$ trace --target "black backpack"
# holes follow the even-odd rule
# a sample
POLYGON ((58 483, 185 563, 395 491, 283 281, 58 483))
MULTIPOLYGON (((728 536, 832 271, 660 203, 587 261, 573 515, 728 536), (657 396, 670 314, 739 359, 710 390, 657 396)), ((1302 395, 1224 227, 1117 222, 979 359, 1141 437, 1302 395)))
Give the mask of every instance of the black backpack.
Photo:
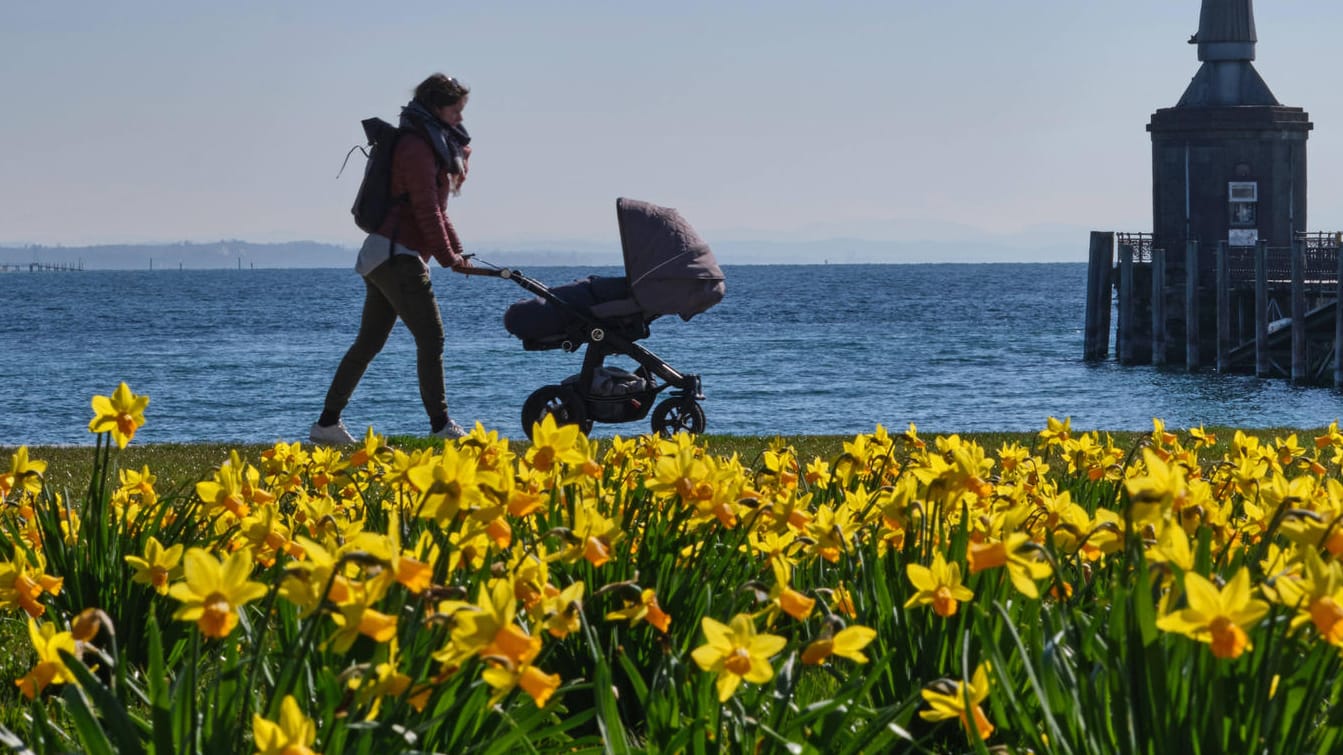
POLYGON ((368 234, 377 233, 394 204, 409 199, 406 195, 395 197, 391 195, 392 158, 396 144, 404 130, 394 126, 375 116, 361 122, 368 141, 368 149, 356 146, 369 159, 351 211, 357 226, 368 234))

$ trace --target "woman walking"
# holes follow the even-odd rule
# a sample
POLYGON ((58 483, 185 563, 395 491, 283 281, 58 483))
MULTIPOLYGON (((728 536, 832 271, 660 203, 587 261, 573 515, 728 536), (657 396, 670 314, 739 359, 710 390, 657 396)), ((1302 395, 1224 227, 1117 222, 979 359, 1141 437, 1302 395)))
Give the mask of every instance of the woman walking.
POLYGON ((397 198, 378 230, 367 237, 358 254, 355 269, 364 279, 366 291, 358 334, 338 366, 325 398, 323 411, 310 430, 311 442, 330 445, 355 442, 340 417, 373 357, 380 352, 399 316, 414 337, 419 391, 434 437, 461 438, 466 431, 448 415, 443 362, 444 328, 430 278, 429 259, 456 271, 470 266, 446 209, 449 195, 457 194, 467 174, 471 140, 461 122, 469 91, 461 82, 438 72, 419 84, 410 103, 401 110, 400 135, 393 152, 390 196, 397 198))

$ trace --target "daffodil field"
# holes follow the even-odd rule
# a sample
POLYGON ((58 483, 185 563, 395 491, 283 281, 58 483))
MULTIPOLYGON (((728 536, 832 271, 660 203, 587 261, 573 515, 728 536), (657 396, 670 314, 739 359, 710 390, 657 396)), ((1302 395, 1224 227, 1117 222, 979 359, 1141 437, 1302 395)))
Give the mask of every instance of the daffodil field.
POLYGON ((87 488, 57 491, 45 479, 47 464, 19 446, 0 478, 0 617, 24 665, 0 693, 0 743, 15 751, 265 753, 754 752, 1317 753, 1343 748, 1340 665, 1343 642, 1343 435, 1334 424, 1316 437, 1236 435, 1220 443, 1201 428, 1169 432, 1160 421, 1128 447, 1051 417, 1032 442, 989 449, 955 435, 925 439, 913 428, 855 436, 835 458, 802 458, 781 440, 755 459, 719 456, 696 436, 591 439, 548 418, 517 446, 479 425, 464 439, 421 450, 401 451, 370 429, 359 446, 331 448, 279 443, 250 459, 233 452, 191 486, 161 490, 153 469, 121 467, 121 454, 144 421, 148 400, 124 385, 92 400, 95 462, 87 488))

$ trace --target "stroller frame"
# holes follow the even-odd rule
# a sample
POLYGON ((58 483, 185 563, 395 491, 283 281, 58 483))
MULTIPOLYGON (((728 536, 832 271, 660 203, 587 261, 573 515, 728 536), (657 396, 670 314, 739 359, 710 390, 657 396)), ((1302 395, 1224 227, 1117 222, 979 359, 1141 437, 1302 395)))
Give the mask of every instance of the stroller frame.
POLYGON ((636 341, 649 335, 648 324, 659 316, 640 313, 604 319, 559 297, 551 288, 517 270, 484 264, 488 266, 464 268, 457 271, 469 275, 496 277, 510 280, 571 317, 563 334, 524 343, 525 350, 547 350, 558 348, 570 353, 587 346, 577 380, 543 386, 529 395, 522 408, 522 425, 528 437, 532 436, 533 426, 548 414, 553 415, 558 424, 575 424, 587 435, 595 422, 619 423, 643 420, 652 411, 651 425, 654 433, 669 436, 679 431, 700 434, 705 430, 705 415, 699 403, 703 398, 700 375, 680 372, 636 341), (592 389, 594 378, 608 356, 617 354, 631 357, 639 366, 635 373, 646 381, 647 388, 636 392, 612 396, 597 395, 592 389), (670 388, 670 396, 653 408, 655 397, 670 388))

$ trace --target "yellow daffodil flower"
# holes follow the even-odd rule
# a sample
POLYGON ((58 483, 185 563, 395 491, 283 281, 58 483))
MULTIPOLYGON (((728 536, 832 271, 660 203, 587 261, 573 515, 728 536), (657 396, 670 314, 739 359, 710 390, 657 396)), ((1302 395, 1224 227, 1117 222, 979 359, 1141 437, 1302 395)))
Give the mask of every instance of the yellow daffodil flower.
POLYGON ((580 558, 586 559, 595 567, 600 567, 611 560, 613 548, 624 536, 618 522, 603 515, 598 509, 597 500, 583 500, 575 507, 572 531, 574 536, 573 545, 562 554, 561 558, 566 561, 574 561, 580 558))
POLYGON ((371 721, 376 719, 384 697, 397 697, 409 690, 412 679, 408 675, 398 670, 398 646, 394 637, 388 644, 388 653, 387 660, 376 664, 370 670, 367 665, 357 666, 342 676, 346 678, 347 689, 354 695, 358 704, 368 705, 369 709, 363 720, 371 721))
POLYGON ((835 506, 824 504, 817 507, 813 518, 807 525, 807 533, 814 542, 807 550, 831 563, 838 563, 841 555, 855 546, 854 537, 862 525, 851 506, 845 503, 835 506))
POLYGON ((1065 417, 1062 421, 1052 416, 1047 418, 1047 425, 1046 429, 1039 432, 1039 438, 1047 443, 1047 445, 1060 445, 1071 437, 1071 417, 1065 417))
POLYGON ((524 458, 530 466, 543 472, 557 470, 560 464, 582 465, 588 459, 585 448, 578 448, 576 444, 581 431, 578 425, 573 424, 557 425, 554 415, 548 413, 533 427, 532 442, 524 458))
POLYGON ((860 664, 865 664, 870 659, 861 651, 876 638, 876 633, 873 629, 859 625, 845 627, 831 633, 832 624, 827 624, 827 630, 821 637, 809 644, 802 654, 803 663, 809 665, 818 665, 823 663, 832 655, 842 657, 860 664))
POLYGON ((389 450, 384 437, 375 433, 371 425, 367 430, 360 447, 350 455, 349 462, 350 467, 362 467, 387 455, 389 450))
POLYGON ((1296 613, 1291 622, 1293 629, 1310 622, 1326 642, 1343 648, 1343 565, 1333 560, 1325 562, 1315 548, 1303 548, 1304 569, 1299 579, 1281 578, 1274 581, 1279 585, 1278 594, 1284 603, 1295 609, 1296 613))
POLYGON ((809 486, 824 487, 831 483, 832 475, 829 463, 818 456, 814 456, 812 460, 807 464, 802 476, 809 486))
POLYGON ((1149 435, 1155 447, 1162 448, 1175 443, 1178 438, 1175 434, 1167 431, 1164 420, 1155 417, 1152 419, 1153 425, 1153 432, 1149 435))
POLYGON ((72 633, 57 631, 55 625, 50 623, 40 625, 32 618, 28 619, 29 638, 38 657, 35 665, 27 674, 15 682, 24 696, 31 700, 50 684, 73 683, 74 679, 60 656, 61 649, 73 655, 77 653, 77 643, 72 633))
POLYGON ((253 736, 257 755, 320 755, 310 748, 316 740, 317 728, 315 722, 304 715, 293 695, 286 695, 282 701, 279 722, 273 722, 258 714, 253 715, 253 736))
POLYGON ((787 561, 780 559, 773 559, 770 563, 775 579, 775 583, 769 594, 771 617, 781 611, 800 621, 806 620, 813 610, 816 600, 791 587, 791 567, 787 561))
POLYGON ((484 505, 487 501, 482 485, 495 479, 493 473, 479 470, 476 457, 454 444, 446 444, 439 455, 407 470, 407 477, 421 494, 419 502, 419 516, 433 519, 442 527, 452 522, 462 510, 469 510, 484 505))
POLYGON ((135 571, 132 582, 148 585, 161 595, 167 595, 169 591, 169 583, 181 576, 182 570, 180 565, 184 548, 183 544, 177 544, 165 549, 155 537, 151 536, 147 539, 143 557, 130 555, 123 558, 135 571))
POLYGON ((920 692, 931 709, 919 711, 920 718, 928 721, 959 719, 966 731, 967 738, 976 737, 981 740, 991 736, 995 728, 989 721, 980 706, 989 695, 988 663, 981 663, 975 670, 968 686, 961 680, 940 680, 920 692), (971 721, 973 717, 973 732, 971 721))
POLYGON ((1188 432, 1195 447, 1202 448, 1210 448, 1216 444, 1216 434, 1206 431, 1201 424, 1198 428, 1190 428, 1188 432))
POLYGON ((677 496, 688 505, 711 498, 714 490, 710 467, 697 447, 679 447, 673 452, 662 455, 656 462, 653 476, 645 482, 647 487, 651 492, 667 496, 677 496))
POLYGON ((236 451, 231 451, 229 463, 223 464, 214 472, 212 480, 199 482, 194 486, 208 516, 225 512, 233 518, 240 520, 248 516, 253 506, 274 502, 275 496, 261 486, 259 470, 243 461, 236 451))
POLYGON ((205 549, 191 548, 184 556, 184 581, 171 585, 168 594, 183 604, 173 615, 174 619, 196 622, 200 631, 208 637, 221 638, 228 636, 237 624, 242 606, 265 595, 267 590, 265 585, 248 579, 253 569, 253 560, 250 552, 244 549, 235 552, 222 562, 205 549))
POLYGON ((838 613, 852 618, 856 618, 857 612, 851 591, 842 582, 832 590, 830 599, 832 603, 833 610, 838 613))
POLYGON ((133 395, 124 380, 119 385, 111 397, 96 395, 92 398, 91 404, 95 415, 88 425, 89 431, 95 433, 110 432, 120 448, 124 449, 136 432, 145 423, 144 412, 150 397, 133 395))
POLYGON ((1179 463, 1165 461, 1152 448, 1144 447, 1143 452, 1143 464, 1146 474, 1130 478, 1124 483, 1131 503, 1130 516, 1135 524, 1151 523, 1161 518, 1188 495, 1188 486, 1184 469, 1179 463))
POLYGON ((968 560, 971 573, 977 573, 986 569, 1006 566, 1013 586, 1024 595, 1032 599, 1040 597, 1036 581, 1048 577, 1052 572, 1050 565, 1041 559, 1039 549, 1025 532, 1011 533, 1005 541, 981 543, 971 543, 968 549, 968 560))
POLYGON ((1214 655, 1222 659, 1235 659, 1252 646, 1244 629, 1257 622, 1268 611, 1268 605, 1263 601, 1252 598, 1249 571, 1243 567, 1220 590, 1208 580, 1195 572, 1189 572, 1184 575, 1184 588, 1187 598, 1188 607, 1163 616, 1157 620, 1157 627, 1168 632, 1183 634, 1197 641, 1209 644, 1214 655))
POLYGON ((394 580, 417 595, 432 586, 433 568, 431 563, 417 557, 416 552, 402 550, 400 534, 402 530, 400 516, 395 510, 390 513, 387 526, 387 535, 370 532, 362 532, 349 540, 347 545, 352 549, 365 552, 390 565, 390 569, 394 580))
POLYGON ((542 638, 530 636, 514 623, 517 606, 513 579, 496 579, 480 586, 477 602, 473 604, 460 601, 443 601, 438 607, 439 614, 450 616, 453 623, 449 643, 434 654, 435 659, 447 665, 457 665, 473 655, 506 657, 516 664, 530 660, 540 651, 542 638))
POLYGON ((955 562, 948 564, 940 552, 935 552, 932 564, 928 567, 914 563, 906 565, 906 574, 917 591, 905 604, 906 608, 921 605, 931 605, 938 615, 947 618, 956 614, 959 603, 973 599, 974 595, 972 591, 961 583, 960 565, 955 562))
POLYGON ((1194 567, 1194 556, 1189 544, 1189 540, 1183 528, 1175 525, 1168 525, 1162 528, 1156 545, 1147 550, 1147 559, 1155 563, 1169 563, 1184 571, 1192 571, 1194 567))
POLYGON ((339 653, 346 653, 360 634, 378 643, 386 643, 396 636, 397 620, 396 616, 386 614, 371 607, 376 598, 366 595, 361 595, 361 599, 339 605, 331 615, 338 628, 326 641, 325 647, 330 647, 339 653))
POLYGON ((523 551, 515 549, 508 566, 509 571, 513 574, 515 598, 529 611, 540 605, 541 601, 555 591, 550 582, 550 571, 549 562, 551 557, 548 550, 543 542, 538 542, 533 549, 523 551))
POLYGON ((296 540, 305 555, 305 559, 288 567, 279 591, 280 595, 301 608, 300 616, 307 616, 317 609, 324 598, 339 605, 349 600, 351 581, 343 574, 336 572, 338 555, 330 551, 321 544, 305 536, 299 536, 296 540))
POLYGON ((272 566, 280 553, 285 553, 292 557, 301 557, 304 552, 291 538, 290 529, 285 522, 285 517, 275 503, 265 503, 258 506, 238 523, 239 536, 234 542, 241 542, 253 551, 257 563, 265 567, 272 566))
POLYGON ((495 691, 490 700, 491 705, 496 704, 514 688, 520 686, 533 700, 538 708, 543 708, 561 683, 561 678, 556 674, 547 674, 529 663, 516 664, 506 659, 491 659, 490 664, 481 674, 481 678, 495 691))
POLYGON ((1305 449, 1299 444, 1298 435, 1294 433, 1285 438, 1274 438, 1274 453, 1280 466, 1285 469, 1297 462, 1308 458, 1305 449))
POLYGON ((312 485, 318 490, 324 490, 332 483, 344 479, 348 464, 339 448, 320 446, 311 450, 307 471, 311 479, 312 485))
POLYGON ((540 617, 547 632, 553 637, 562 638, 581 629, 582 603, 585 586, 582 581, 577 581, 560 591, 548 585, 545 592, 550 593, 540 603, 540 617))
POLYGON ((703 671, 717 673, 716 686, 720 703, 731 698, 742 681, 761 684, 773 678, 774 672, 769 660, 786 646, 787 641, 784 637, 768 634, 758 634, 750 616, 738 613, 727 626, 709 617, 702 618, 702 628, 707 643, 692 650, 692 657, 703 671))
POLYGON ((302 471, 310 462, 310 455, 303 449, 301 441, 290 443, 280 441, 260 453, 266 484, 282 492, 297 492, 303 489, 302 471))
POLYGON ((11 464, 9 470, 0 475, 0 499, 7 498, 12 490, 24 491, 33 496, 37 495, 42 490, 42 480, 47 468, 47 462, 39 460, 30 460, 28 447, 20 446, 11 457, 11 464))
POLYGON ((639 602, 627 602, 625 608, 607 613, 605 617, 608 620, 628 620, 632 626, 641 620, 646 621, 663 633, 667 632, 672 618, 662 610, 658 603, 655 590, 646 588, 641 591, 639 602))
POLYGON ((63 578, 45 574, 45 564, 40 552, 36 554, 35 564, 29 565, 27 553, 22 548, 16 549, 14 561, 0 562, 0 608, 21 608, 33 618, 40 618, 46 611, 46 606, 38 601, 43 592, 52 595, 58 595, 63 585, 63 578))

